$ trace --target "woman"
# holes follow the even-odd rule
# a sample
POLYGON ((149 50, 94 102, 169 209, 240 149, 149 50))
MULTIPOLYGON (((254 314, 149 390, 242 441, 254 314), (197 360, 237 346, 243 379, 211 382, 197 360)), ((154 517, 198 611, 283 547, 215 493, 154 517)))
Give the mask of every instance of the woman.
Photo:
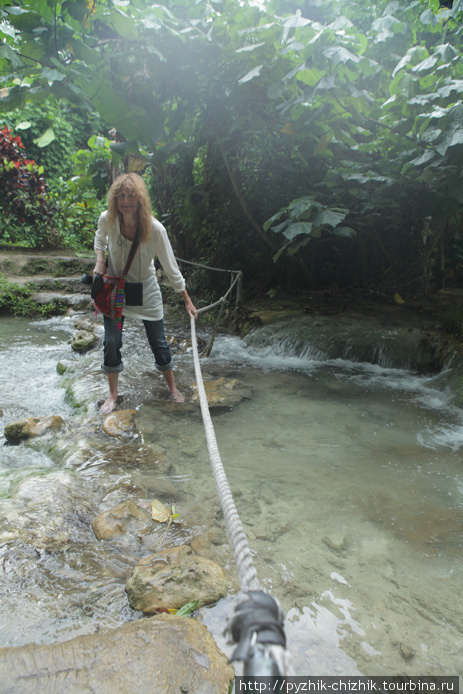
POLYGON ((121 354, 123 322, 125 315, 143 320, 149 343, 154 355, 157 369, 162 373, 169 389, 171 398, 177 402, 184 402, 185 398, 176 388, 173 370, 173 360, 164 334, 162 297, 153 260, 157 255, 172 288, 182 296, 189 316, 197 317, 197 311, 185 288, 185 281, 179 270, 164 226, 153 217, 147 188, 142 178, 137 174, 132 173, 119 176, 112 185, 108 195, 108 209, 100 215, 94 243, 97 258, 93 274, 121 275, 137 231, 139 231, 139 245, 127 275, 127 282, 141 282, 143 286, 143 303, 139 306, 124 306, 121 325, 114 319, 104 316, 104 361, 101 367, 108 377, 109 395, 101 407, 101 413, 109 413, 115 409, 118 395, 118 377, 123 368, 121 354), (105 253, 108 249, 108 268, 105 267, 105 253))

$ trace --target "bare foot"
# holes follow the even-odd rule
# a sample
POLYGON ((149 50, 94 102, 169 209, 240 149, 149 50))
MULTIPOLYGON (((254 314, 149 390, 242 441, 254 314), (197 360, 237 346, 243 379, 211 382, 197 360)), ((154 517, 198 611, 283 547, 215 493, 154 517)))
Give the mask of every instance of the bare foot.
POLYGON ((171 391, 169 396, 174 402, 181 403, 185 402, 185 397, 181 392, 176 389, 172 391, 171 391))
POLYGON ((101 406, 100 408, 100 412, 104 414, 108 414, 115 410, 116 406, 117 399, 117 395, 116 397, 110 395, 101 406))

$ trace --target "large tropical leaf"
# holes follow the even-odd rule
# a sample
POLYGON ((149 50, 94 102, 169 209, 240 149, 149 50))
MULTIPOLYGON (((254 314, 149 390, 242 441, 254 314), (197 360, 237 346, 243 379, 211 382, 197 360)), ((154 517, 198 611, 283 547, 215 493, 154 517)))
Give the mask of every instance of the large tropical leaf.
POLYGON ((297 222, 289 224, 283 232, 283 236, 290 241, 294 240, 298 236, 301 234, 308 235, 312 233, 313 228, 313 224, 309 222, 297 222))

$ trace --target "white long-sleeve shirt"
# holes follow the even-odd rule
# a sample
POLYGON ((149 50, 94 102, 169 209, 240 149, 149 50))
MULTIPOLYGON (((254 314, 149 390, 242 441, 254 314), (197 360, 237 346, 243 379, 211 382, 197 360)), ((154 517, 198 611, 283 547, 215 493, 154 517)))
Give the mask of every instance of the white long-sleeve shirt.
MULTIPOLYGON (((156 275, 154 259, 157 255, 170 284, 176 293, 181 293, 185 288, 185 281, 178 267, 166 230, 162 224, 153 217, 150 237, 147 243, 140 243, 127 276, 127 282, 143 282, 143 306, 128 306, 124 304, 123 315, 146 320, 159 320, 163 318, 163 308, 162 295, 156 275)), ((133 243, 122 236, 118 218, 112 226, 107 219, 107 210, 100 215, 94 242, 95 250, 108 251, 108 265, 107 274, 117 276, 122 274, 133 243)))

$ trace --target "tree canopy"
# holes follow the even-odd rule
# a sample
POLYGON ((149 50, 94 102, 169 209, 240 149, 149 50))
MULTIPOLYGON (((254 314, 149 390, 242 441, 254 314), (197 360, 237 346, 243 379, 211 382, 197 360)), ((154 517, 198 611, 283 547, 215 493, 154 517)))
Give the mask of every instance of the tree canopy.
MULTIPOLYGON (((163 5, 141 0, 0 0, 0 83, 4 111, 52 96, 98 112, 122 136, 112 146, 115 156, 128 156, 136 167, 147 166, 158 215, 167 220, 179 253, 243 270, 267 288, 278 282, 293 287, 389 281, 425 290, 431 285, 456 280, 463 267, 462 211, 463 207, 463 1, 413 0, 407 3, 382 0, 205 0, 166 0, 163 5)), ((52 126, 42 136, 54 139, 52 126)))

